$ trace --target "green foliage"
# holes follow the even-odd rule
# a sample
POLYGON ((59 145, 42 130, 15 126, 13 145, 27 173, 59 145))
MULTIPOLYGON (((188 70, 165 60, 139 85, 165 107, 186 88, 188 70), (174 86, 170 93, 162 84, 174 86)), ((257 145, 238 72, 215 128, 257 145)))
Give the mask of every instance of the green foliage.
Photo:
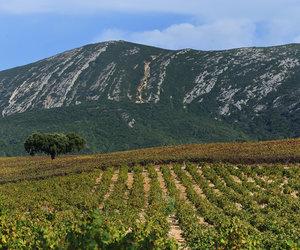
POLYGON ((70 230, 67 234, 67 241, 70 249, 99 249, 97 248, 104 249, 171 249, 169 250, 177 249, 177 244, 174 240, 166 238, 166 232, 162 226, 162 225, 157 223, 161 218, 156 216, 144 222, 134 222, 130 231, 126 227, 121 220, 110 220, 102 213, 96 210, 91 214, 90 222, 81 223, 79 231, 70 230), (121 222, 122 226, 119 226, 121 222))
MULTIPOLYGON (((137 106, 127 103, 100 103, 82 104, 80 105, 40 111, 36 110, 21 114, 17 114, 0 119, 0 155, 5 156, 20 155, 25 154, 23 144, 28 135, 36 131, 44 133, 53 133, 55 132, 67 134, 71 130, 83 136, 88 142, 87 146, 82 153, 107 152, 165 145, 173 145, 191 143, 224 142, 237 141, 245 141, 261 139, 271 139, 291 137, 296 137, 297 135, 284 129, 270 133, 268 128, 265 127, 265 120, 253 121, 246 120, 239 123, 234 123, 229 120, 217 120, 205 111, 201 110, 186 110, 176 107, 172 108, 161 105, 143 105, 137 106), (129 114, 131 119, 135 118, 135 123, 132 128, 128 126, 128 122, 122 116, 124 113, 129 114)), ((291 131, 298 131, 294 127, 291 131)))
POLYGON ((65 134, 53 133, 52 134, 48 133, 34 133, 27 138, 24 144, 25 149, 32 157, 37 153, 44 153, 51 156, 53 160, 57 155, 62 154, 71 153, 69 152, 79 151, 83 149, 86 143, 84 139, 80 136, 74 133, 65 134))
POLYGON ((83 152, 86 153, 103 152, 107 152, 165 145, 219 141, 249 140, 251 137, 247 136, 241 129, 226 122, 219 121, 214 119, 207 114, 202 112, 198 115, 192 112, 181 109, 165 107, 162 105, 143 105, 137 106, 127 103, 115 103, 93 103, 47 110, 35 110, 21 114, 17 114, 0 119, 0 135, 2 143, 0 141, 0 155, 5 156, 20 155, 24 154, 24 150, 23 143, 28 135, 36 131, 44 133, 66 133, 73 131, 83 136, 88 142, 87 146, 83 152), (130 119, 135 119, 136 122, 132 128, 128 125, 130 119), (129 114, 130 118, 128 121, 123 118, 124 114, 129 114))
POLYGON ((299 219, 300 205, 298 197, 283 193, 284 176, 289 176, 286 184, 294 191, 299 189, 300 170, 298 165, 285 165, 275 164, 264 166, 234 165, 226 164, 197 164, 187 163, 183 165, 177 164, 145 167, 135 166, 131 173, 129 167, 124 166, 117 169, 109 168, 104 171, 97 171, 33 181, 24 181, 10 184, 0 185, 0 249, 178 249, 178 243, 169 236, 170 226, 169 215, 175 216, 178 220, 186 246, 193 249, 299 249, 300 223, 299 219), (162 189, 158 172, 162 172, 164 184, 166 188, 162 189), (127 186, 129 173, 133 178, 132 186, 127 186), (186 198, 182 195, 182 189, 178 185, 184 186, 186 198), (196 192, 196 185, 202 190, 201 194, 196 192), (149 185, 148 191, 143 187, 147 181, 149 185), (113 177, 118 171, 118 178, 113 181, 113 177), (237 208, 236 203, 240 204, 242 209, 237 208), (262 201, 266 206, 260 206, 262 201), (102 209, 98 204, 103 204, 102 209), (110 193, 107 199, 106 193, 110 193))
POLYGON ((67 134, 66 135, 67 139, 66 152, 73 152, 75 151, 78 152, 85 148, 86 142, 84 138, 80 136, 75 133, 69 133, 67 134))

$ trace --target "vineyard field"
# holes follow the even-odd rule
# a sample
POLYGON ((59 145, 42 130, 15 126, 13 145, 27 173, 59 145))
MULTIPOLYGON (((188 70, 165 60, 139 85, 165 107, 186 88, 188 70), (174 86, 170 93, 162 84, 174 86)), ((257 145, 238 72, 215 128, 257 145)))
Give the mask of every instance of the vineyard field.
MULTIPOLYGON (((62 174, 63 162, 73 157, 60 157, 51 170, 47 159, 36 157, 22 164, 22 160, 30 158, 11 158, 11 162, 0 170, 2 183, 0 187, 0 249, 300 249, 300 163, 296 161, 260 162, 253 164, 242 162, 207 162, 199 160, 182 160, 166 162, 125 163, 121 158, 119 164, 109 164, 105 166, 99 162, 100 167, 94 167, 83 164, 85 168, 77 169, 86 157, 88 163, 92 156, 82 156, 73 168, 66 164, 68 171, 62 174), (35 160, 41 164, 41 169, 30 163, 35 160), (19 173, 25 173, 25 166, 29 172, 23 175, 19 173), (55 169, 61 174, 55 175, 55 169)), ((8 162, 10 158, 2 158, 1 163, 8 162)), ((275 151, 273 152, 274 160, 278 158, 275 151)), ((299 151, 297 146, 294 152, 299 151)))
POLYGON ((180 163, 188 162, 222 162, 238 164, 283 163, 295 163, 300 162, 300 139, 289 139, 287 140, 263 141, 262 142, 224 143, 196 144, 150 148, 143 149, 102 154, 82 155, 73 155, 61 156, 53 162, 48 156, 24 157, 0 157, 0 184, 2 184, 24 180, 42 179, 54 176, 62 176, 74 173, 80 173, 94 170, 95 169, 104 169, 111 166, 117 167, 125 165, 129 166, 153 164, 180 163))
POLYGON ((278 247, 287 248, 299 247, 300 223, 300 205, 299 201, 300 181, 300 166, 296 164, 289 166, 285 165, 259 166, 212 164, 187 164, 182 165, 178 164, 129 168, 125 166, 118 168, 111 168, 85 173, 34 181, 1 185, 1 220, 0 243, 2 248, 54 248, 58 247, 73 248, 80 248, 84 246, 116 249, 123 246, 175 249, 179 246, 194 249, 243 247, 268 248, 278 247))

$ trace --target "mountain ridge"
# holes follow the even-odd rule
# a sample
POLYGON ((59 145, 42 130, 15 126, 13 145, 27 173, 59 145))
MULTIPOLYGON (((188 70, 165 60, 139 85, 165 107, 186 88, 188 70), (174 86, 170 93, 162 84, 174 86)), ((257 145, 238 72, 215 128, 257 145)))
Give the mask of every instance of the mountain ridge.
POLYGON ((158 46, 148 45, 140 43, 133 42, 125 40, 108 40, 106 41, 89 43, 81 46, 77 46, 71 49, 64 50, 60 52, 54 53, 52 56, 44 57, 40 59, 35 60, 32 62, 18 65, 8 68, 4 69, 0 69, 0 72, 8 71, 14 69, 33 64, 50 58, 73 50, 92 45, 95 45, 103 43, 117 42, 121 42, 143 46, 145 46, 160 49, 170 51, 174 51, 189 50, 203 52, 213 52, 228 51, 240 49, 248 49, 257 48, 261 49, 268 48, 285 47, 292 46, 300 46, 300 43, 290 43, 266 46, 251 46, 237 47, 225 49, 216 49, 206 50, 196 49, 189 47, 184 48, 180 49, 172 49, 162 48, 158 46))
MULTIPOLYGON (((136 50, 144 49, 142 50, 150 49, 156 52, 149 55, 145 55, 146 57, 143 62, 144 66, 144 69, 139 69, 133 74, 144 73, 144 78, 134 80, 139 81, 141 85, 136 89, 137 93, 139 91, 141 95, 144 87, 145 88, 148 86, 141 84, 143 80, 147 81, 146 77, 151 77, 151 75, 145 75, 148 74, 147 70, 150 71, 150 63, 154 64, 153 61, 155 61, 156 57, 163 56, 162 61, 160 67, 161 68, 160 79, 154 79, 157 89, 156 97, 152 91, 152 96, 148 96, 148 99, 153 100, 157 102, 159 98, 160 92, 160 87, 163 83, 167 68, 173 59, 175 59, 182 54, 192 53, 199 57, 203 56, 200 54, 218 54, 231 53, 235 52, 235 54, 240 53, 244 53, 248 51, 252 52, 252 51, 260 53, 261 50, 270 50, 275 49, 275 50, 289 47, 291 46, 285 46, 265 48, 245 48, 232 50, 218 51, 198 51, 186 49, 182 50, 175 50, 175 51, 156 48, 154 47, 135 44, 122 41, 114 42, 116 41, 110 41, 112 42, 107 42, 87 45, 79 48, 67 51, 37 62, 32 64, 27 65, 22 67, 12 69, 16 71, 26 68, 32 68, 28 71, 40 67, 35 65, 50 63, 56 60, 58 65, 60 63, 57 68, 50 70, 51 67, 47 68, 46 67, 46 71, 42 69, 39 77, 34 78, 33 76, 29 76, 23 79, 23 83, 17 87, 11 95, 8 101, 9 103, 5 109, 1 111, 3 116, 12 113, 21 112, 25 111, 32 106, 32 100, 24 107, 15 108, 17 110, 12 110, 14 109, 14 105, 10 103, 15 103, 22 98, 17 98, 21 93, 21 97, 25 96, 29 92, 26 90, 22 91, 26 93, 23 93, 16 91, 23 86, 21 85, 25 83, 24 87, 32 87, 33 81, 34 81, 38 84, 42 84, 47 85, 41 87, 47 87, 52 76, 54 74, 60 70, 59 66, 65 66, 62 71, 59 72, 60 75, 64 74, 63 70, 67 70, 68 68, 72 66, 72 56, 76 56, 77 52, 81 57, 80 52, 82 51, 89 50, 90 48, 95 49, 88 54, 82 56, 89 56, 85 62, 80 65, 80 59, 78 63, 78 68, 73 70, 76 72, 72 75, 68 75, 66 74, 65 78, 62 78, 62 81, 66 81, 66 85, 61 87, 65 89, 65 94, 62 94, 60 102, 55 104, 47 103, 47 100, 44 99, 44 108, 48 108, 60 106, 64 105, 64 99, 66 99, 69 92, 74 86, 79 79, 80 75, 84 73, 84 71, 88 70, 91 64, 93 64, 101 55, 101 54, 106 52, 109 46, 113 45, 120 46, 123 44, 130 47, 127 53, 140 53, 136 50), (66 65, 64 60, 70 61, 70 64, 66 65), (26 85, 26 81, 31 81, 31 82, 26 85), (70 77, 73 79, 65 79, 70 77), (143 46, 141 48, 136 46, 143 46), (43 74, 44 72, 48 75, 43 74), (50 76, 47 74, 51 74, 50 76), (138 72, 143 71, 145 72, 138 72)), ((217 77, 222 74, 224 70, 229 69, 221 65, 219 72, 209 72, 203 70, 198 74, 194 80, 194 83, 203 83, 206 77, 205 72, 212 75, 212 73, 216 75, 217 77)), ((299 65, 299 60, 294 58, 286 62, 282 61, 283 64, 283 70, 287 70, 284 67, 288 68, 292 68, 299 65)), ((194 96, 196 93, 196 99, 199 95, 199 88, 194 90, 189 91, 190 96, 185 96, 184 102, 189 103, 194 100, 194 96)), ((106 64, 107 67, 101 69, 108 71, 106 75, 102 74, 103 78, 107 77, 109 73, 114 71, 117 65, 111 60, 110 64, 106 64)), ((216 79, 212 78, 210 83, 211 84, 203 87, 209 88, 200 90, 200 95, 204 94, 214 87, 216 79)), ((1 79, 1 75, 12 72, 10 71, 0 72, 0 80, 4 81, 1 79)), ((280 81, 284 76, 278 74, 273 77, 278 77, 280 81)), ((46 98, 49 98, 48 102, 51 102, 51 95, 48 94, 46 98)), ((142 96, 140 96, 138 102, 143 102, 148 101, 146 100, 141 100, 142 96)), ((119 79, 119 81, 127 81, 131 81, 131 79, 119 79)), ((113 99, 118 99, 118 96, 107 97, 113 99)), ((95 99, 100 97, 91 96, 88 98, 95 99)), ((39 86, 32 90, 37 91, 41 86, 39 86)), ((222 108, 226 114, 227 107, 222 108)), ((67 101, 67 105, 74 100, 70 99, 72 100, 67 101)), ((115 94, 119 91, 116 87, 115 89, 115 94)), ((264 78, 272 78, 266 75, 265 74, 264 78)), ((191 82, 193 79, 188 79, 187 82, 191 82)), ((141 63, 140 59, 135 62, 141 63)), ((273 78, 274 79, 269 79, 269 82, 273 80, 277 80, 273 78)), ((37 98, 36 96, 33 96, 33 100, 37 98)), ((104 81, 107 79, 97 79, 104 81)), ((136 64, 135 67, 140 65, 136 64)), ((120 74, 122 72, 117 72, 120 74)), ((218 60, 221 58, 217 58, 218 60)))
MULTIPOLYGON (((108 146, 109 150, 127 149, 146 146, 156 146, 170 143, 209 142, 210 141, 272 139, 300 136, 300 44, 266 47, 253 47, 216 51, 199 51, 190 49, 176 50, 169 50, 122 41, 111 41, 101 43, 91 44, 61 53, 33 63, 0 72, 0 108, 3 118, 0 118, 0 134, 3 138, 3 145, 18 145, 18 150, 10 149, 20 154, 22 141, 27 133, 34 130, 49 131, 65 129, 59 126, 41 127, 38 119, 34 125, 26 118, 27 114, 34 119, 35 115, 43 120, 47 113, 51 119, 58 117, 57 124, 81 132, 91 138, 104 139, 117 147, 108 146), (128 145, 124 147, 116 142, 117 136, 109 135, 109 127, 100 121, 98 115, 103 115, 109 124, 124 122, 126 126, 121 129, 128 140, 128 145), (64 109, 77 113, 88 123, 78 127, 71 125, 79 117, 69 120, 64 109), (110 111, 110 114, 102 113, 85 114, 84 109, 89 106, 99 107, 110 111), (156 138, 152 144, 142 140, 134 147, 135 136, 128 136, 133 134, 142 138, 148 128, 151 133, 145 137, 150 141, 152 137, 156 138), (99 135, 99 131, 88 132, 88 126, 96 126, 101 123, 104 128, 102 132, 107 135, 99 135), (18 135, 6 135, 4 130, 16 125, 18 119, 18 135), (166 124, 163 119, 167 118, 178 122, 166 124), (176 139, 180 133, 186 135, 186 139, 176 139), (55 115, 62 113, 66 116, 55 115), (18 112, 25 115, 18 116, 18 112), (151 124, 151 129, 147 124, 151 124)), ((95 142, 91 144, 92 151, 104 150, 100 143, 95 142)), ((4 153, 6 146, 2 146, 4 153)))

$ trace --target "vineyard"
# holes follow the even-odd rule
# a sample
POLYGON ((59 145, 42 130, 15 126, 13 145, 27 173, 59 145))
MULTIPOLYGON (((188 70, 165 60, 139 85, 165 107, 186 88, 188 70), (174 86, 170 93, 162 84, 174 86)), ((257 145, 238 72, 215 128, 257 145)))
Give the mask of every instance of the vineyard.
MULTIPOLYGON (((177 161, 172 157, 169 163, 165 155, 153 156, 156 160, 151 162, 146 150, 135 157, 141 162, 135 162, 127 156, 119 159, 119 165, 110 162, 120 152, 108 156, 82 156, 77 162, 71 157, 62 158, 50 168, 50 163, 45 158, 35 158, 41 167, 40 171, 34 162, 34 158, 5 158, 1 159, 0 181, 0 249, 179 249, 300 249, 300 164, 296 160, 300 153, 299 140, 290 142, 284 141, 285 146, 279 147, 290 152, 294 150, 292 161, 283 162, 280 152, 276 153, 269 145, 269 152, 261 153, 256 164, 247 163, 242 159, 251 159, 240 153, 241 162, 219 161, 220 152, 216 154, 216 161, 204 161, 200 159, 207 151, 198 154, 199 160, 195 152, 184 155, 177 154, 177 161), (98 163, 98 168, 95 163, 102 157, 110 159, 98 163), (77 163, 71 167, 70 160, 77 163), (271 151, 273 162, 269 161, 271 151)), ((248 145, 242 142, 240 152, 247 151, 242 147, 248 145)), ((257 143, 256 151, 261 149, 257 143)), ((172 148, 167 148, 168 153, 172 148)))

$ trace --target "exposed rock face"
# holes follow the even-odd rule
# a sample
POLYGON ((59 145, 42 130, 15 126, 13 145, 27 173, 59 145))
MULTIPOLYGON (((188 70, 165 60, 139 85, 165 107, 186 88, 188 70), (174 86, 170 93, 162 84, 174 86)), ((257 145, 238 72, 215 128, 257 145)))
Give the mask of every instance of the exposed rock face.
POLYGON ((45 109, 73 105, 78 105, 84 102, 100 101, 131 102, 137 105, 148 103, 156 104, 160 102, 167 103, 171 102, 184 108, 191 106, 201 106, 218 119, 227 117, 245 115, 252 119, 270 109, 292 114, 300 110, 300 45, 291 45, 263 48, 245 48, 222 51, 214 51, 206 52, 187 49, 176 51, 167 50, 119 41, 113 41, 90 45, 69 51, 32 64, 0 72, 0 112, 5 116, 34 109, 45 109))

